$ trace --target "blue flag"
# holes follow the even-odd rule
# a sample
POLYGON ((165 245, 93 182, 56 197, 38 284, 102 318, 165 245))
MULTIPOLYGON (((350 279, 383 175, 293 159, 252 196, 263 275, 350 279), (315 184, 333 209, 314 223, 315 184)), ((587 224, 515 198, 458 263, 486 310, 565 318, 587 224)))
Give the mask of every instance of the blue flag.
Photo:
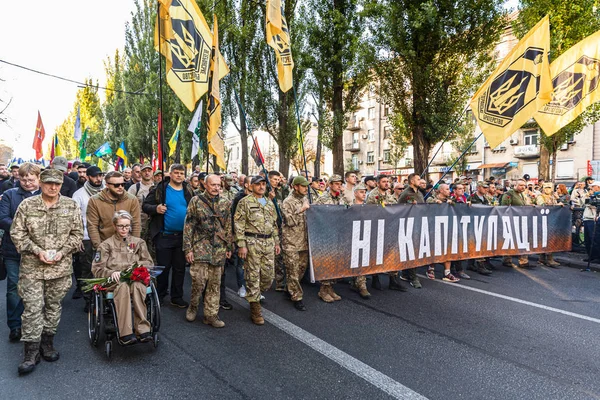
POLYGON ((81 140, 82 136, 81 126, 80 113, 80 109, 78 105, 77 117, 76 118, 74 132, 74 139, 78 142, 81 140))
POLYGON ((112 154, 112 150, 109 143, 107 142, 102 145, 94 152, 94 156, 99 157, 101 157, 105 155, 109 155, 112 154))

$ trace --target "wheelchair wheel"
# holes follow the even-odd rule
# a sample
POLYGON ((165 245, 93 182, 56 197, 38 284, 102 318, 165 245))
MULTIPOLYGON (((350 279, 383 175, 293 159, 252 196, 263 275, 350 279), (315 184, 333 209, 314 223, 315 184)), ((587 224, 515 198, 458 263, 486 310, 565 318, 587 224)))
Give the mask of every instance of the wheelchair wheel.
POLYGON ((112 351, 112 342, 111 340, 107 340, 105 343, 105 351, 106 355, 109 360, 111 359, 112 351))
POLYGON ((95 347, 97 346, 100 336, 103 324, 102 295, 96 292, 93 292, 90 301, 90 305, 88 313, 88 334, 91 345, 95 347))
POLYGON ((152 281, 150 287, 151 285, 152 292, 150 295, 150 300, 148 305, 149 309, 148 315, 148 319, 152 326, 152 332, 155 333, 159 332, 161 322, 160 303, 158 296, 157 289, 152 281))
POLYGON ((158 333, 154 333, 153 338, 153 344, 154 348, 157 348, 158 347, 159 339, 159 335, 158 333))

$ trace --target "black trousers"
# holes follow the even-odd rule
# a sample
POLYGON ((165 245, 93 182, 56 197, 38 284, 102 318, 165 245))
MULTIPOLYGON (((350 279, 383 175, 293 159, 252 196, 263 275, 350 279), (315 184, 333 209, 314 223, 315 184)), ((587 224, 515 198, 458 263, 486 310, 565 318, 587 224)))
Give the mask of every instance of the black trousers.
MULTIPOLYGON (((92 245, 91 240, 84 240, 83 245, 84 251, 73 254, 73 266, 74 274, 76 281, 77 288, 81 288, 81 283, 78 279, 89 279, 93 277, 91 270, 92 262, 94 254, 92 245)), ((84 293, 84 298, 89 299, 91 295, 91 291, 87 293, 84 293)))
POLYGON ((169 272, 172 271, 170 290, 170 295, 171 299, 181 299, 183 296, 183 288, 185 273, 185 257, 182 247, 182 241, 183 237, 181 233, 173 234, 169 234, 159 233, 154 240, 156 255, 156 262, 158 266, 165 266, 164 270, 157 278, 157 289, 159 297, 165 297, 169 292, 169 272))

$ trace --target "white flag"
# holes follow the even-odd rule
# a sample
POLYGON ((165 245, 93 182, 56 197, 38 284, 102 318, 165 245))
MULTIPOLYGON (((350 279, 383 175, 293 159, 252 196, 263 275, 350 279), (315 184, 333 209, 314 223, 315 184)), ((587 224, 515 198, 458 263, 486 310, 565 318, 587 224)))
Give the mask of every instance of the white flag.
POLYGON ((81 140, 82 134, 81 128, 80 113, 80 109, 78 106, 77 118, 76 116, 74 135, 74 139, 78 142, 81 140))
POLYGON ((193 118, 188 127, 188 131, 192 132, 192 147, 191 158, 193 159, 199 153, 200 147, 200 131, 202 112, 202 102, 201 100, 194 114, 193 118))

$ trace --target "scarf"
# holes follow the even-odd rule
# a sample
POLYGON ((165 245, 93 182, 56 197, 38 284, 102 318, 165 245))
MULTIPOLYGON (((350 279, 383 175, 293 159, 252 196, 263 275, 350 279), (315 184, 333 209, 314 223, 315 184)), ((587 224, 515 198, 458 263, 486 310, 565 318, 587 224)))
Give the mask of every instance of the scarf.
POLYGON ((87 194, 91 197, 94 195, 99 194, 103 187, 103 185, 96 187, 92 185, 87 181, 86 181, 83 187, 87 194))

